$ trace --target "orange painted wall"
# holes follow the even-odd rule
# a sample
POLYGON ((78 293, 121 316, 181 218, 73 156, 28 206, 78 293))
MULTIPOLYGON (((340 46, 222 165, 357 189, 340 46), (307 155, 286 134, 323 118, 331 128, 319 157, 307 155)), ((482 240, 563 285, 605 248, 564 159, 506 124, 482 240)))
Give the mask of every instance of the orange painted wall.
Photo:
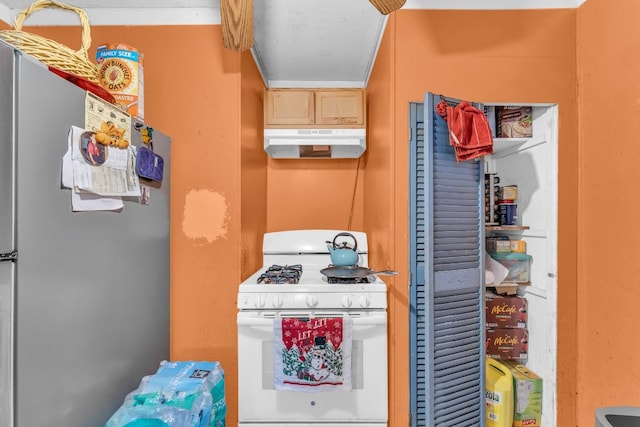
POLYGON ((638 169, 640 121, 640 31, 636 22, 640 16, 640 4, 633 0, 618 1, 614 7, 607 0, 589 0, 578 10, 578 64, 580 87, 580 146, 576 154, 579 164, 579 223, 578 306, 578 425, 592 425, 596 407, 625 405, 640 406, 640 375, 638 331, 638 306, 640 302, 640 265, 638 261, 640 251, 635 243, 640 240, 640 226, 636 220, 640 211, 638 192, 639 173, 638 169))
MULTIPOLYGON (((396 249, 394 245, 394 235, 403 236, 405 244, 408 235, 406 209, 402 212, 396 212, 394 205, 397 189, 394 181, 396 152, 396 146, 400 144, 394 140, 394 132, 398 107, 394 105, 395 81, 395 19, 389 19, 367 88, 368 104, 368 148, 365 154, 365 168, 367 172, 364 184, 364 228, 368 234, 370 249, 369 265, 376 269, 391 269, 402 272, 399 276, 388 276, 383 278, 388 285, 388 319, 389 413, 390 425, 407 426, 408 398, 408 323, 406 290, 407 286, 407 260, 396 257, 396 249), (404 215, 404 218, 396 218, 395 214, 404 215)), ((408 167, 406 162, 401 169, 407 174, 408 167)))
POLYGON ((261 254, 262 250, 262 241, 267 225, 266 207, 267 203, 267 157, 263 150, 263 99, 264 84, 251 54, 247 51, 242 54, 241 111, 241 138, 240 142, 241 156, 240 174, 241 182, 241 233, 242 237, 241 248, 240 275, 243 280, 262 266, 261 254))
POLYGON ((363 182, 366 172, 362 166, 362 162, 354 159, 276 160, 269 158, 267 165, 267 231, 310 228, 329 229, 362 230, 363 212, 362 202, 363 198, 363 182))

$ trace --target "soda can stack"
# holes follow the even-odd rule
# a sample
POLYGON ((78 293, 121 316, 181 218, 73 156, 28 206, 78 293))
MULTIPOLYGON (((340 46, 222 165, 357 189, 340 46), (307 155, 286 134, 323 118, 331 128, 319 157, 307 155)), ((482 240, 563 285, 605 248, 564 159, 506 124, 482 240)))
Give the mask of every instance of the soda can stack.
POLYGON ((485 225, 494 225, 498 224, 498 218, 499 214, 498 207, 498 202, 501 198, 501 188, 498 184, 500 183, 500 177, 495 173, 485 173, 484 183, 485 191, 484 190, 485 198, 485 225))

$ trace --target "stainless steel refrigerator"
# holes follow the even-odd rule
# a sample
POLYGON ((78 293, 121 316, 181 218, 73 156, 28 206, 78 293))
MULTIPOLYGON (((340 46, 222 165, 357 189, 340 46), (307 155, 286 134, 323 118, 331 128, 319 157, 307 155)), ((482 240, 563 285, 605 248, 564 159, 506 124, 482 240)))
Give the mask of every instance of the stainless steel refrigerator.
MULTIPOLYGON (((151 189, 148 206, 129 200, 121 211, 72 212, 70 190, 61 188, 61 163, 67 148, 67 136, 71 126, 84 127, 85 91, 52 73, 40 63, 21 54, 0 40, 0 252, 2 259, 0 263, 0 427, 101 427, 122 403, 125 395, 137 387, 142 376, 154 373, 160 362, 169 358, 169 202, 170 139, 156 130, 152 133, 154 148, 164 159, 164 181, 151 189)), ((131 130, 132 144, 141 146, 140 132, 131 130)))

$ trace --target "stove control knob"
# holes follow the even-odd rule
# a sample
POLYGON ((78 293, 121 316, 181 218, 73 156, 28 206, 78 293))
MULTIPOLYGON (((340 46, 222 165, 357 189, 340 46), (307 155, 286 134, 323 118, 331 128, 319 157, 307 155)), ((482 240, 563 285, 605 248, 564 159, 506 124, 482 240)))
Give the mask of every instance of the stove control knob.
POLYGON ((369 295, 362 295, 360 298, 360 306, 364 308, 368 308, 369 307, 371 303, 371 299, 369 295))
POLYGON ((350 295, 343 295, 342 300, 342 306, 346 308, 348 308, 352 306, 352 296, 350 295))
POLYGON ((307 295, 306 299, 306 303, 308 307, 316 307, 318 303, 318 299, 317 296, 313 295, 307 295))
POLYGON ((255 302, 255 307, 258 308, 264 308, 266 304, 266 296, 264 295, 259 295, 258 299, 255 302))
POLYGON ((273 301, 272 300, 272 304, 274 308, 278 308, 282 307, 284 302, 284 298, 283 295, 279 294, 277 295, 275 295, 275 297, 273 301))

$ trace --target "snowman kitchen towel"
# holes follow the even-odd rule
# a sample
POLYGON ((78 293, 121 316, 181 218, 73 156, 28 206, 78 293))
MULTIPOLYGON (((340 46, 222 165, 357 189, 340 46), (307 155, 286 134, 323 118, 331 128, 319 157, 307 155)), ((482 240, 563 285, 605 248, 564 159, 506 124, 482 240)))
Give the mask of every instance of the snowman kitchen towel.
POLYGON ((312 317, 308 318, 292 317, 275 317, 274 322, 274 353, 275 365, 274 386, 275 390, 285 390, 311 392, 328 391, 351 391, 351 360, 352 338, 352 319, 346 315, 342 317, 312 317))

